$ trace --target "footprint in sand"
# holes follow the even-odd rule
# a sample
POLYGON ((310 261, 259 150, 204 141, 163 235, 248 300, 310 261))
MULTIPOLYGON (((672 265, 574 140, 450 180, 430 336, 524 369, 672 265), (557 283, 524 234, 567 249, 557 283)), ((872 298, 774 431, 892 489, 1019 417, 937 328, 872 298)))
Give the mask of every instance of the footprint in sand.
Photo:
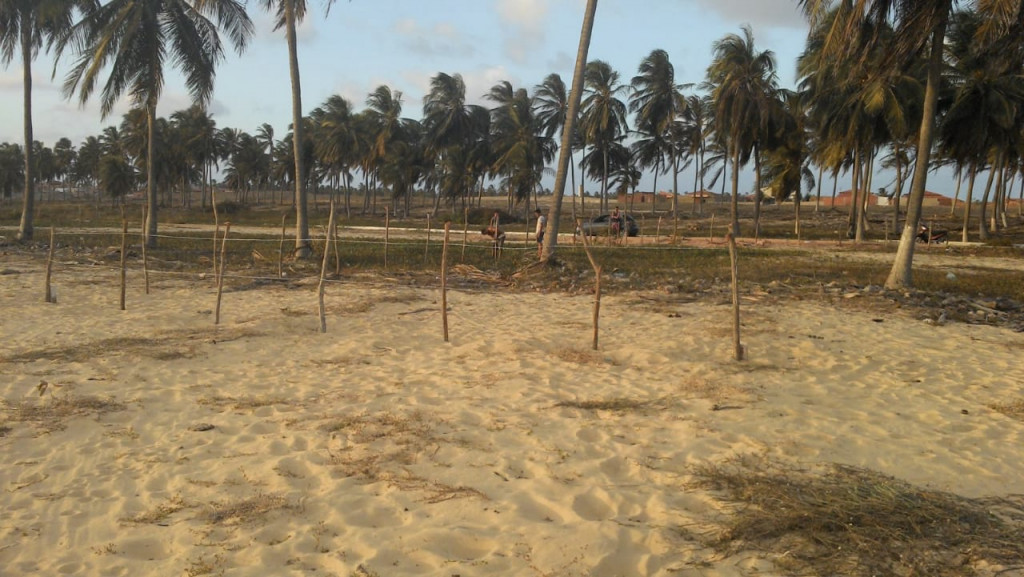
POLYGON ((611 518, 616 514, 610 497, 603 489, 593 489, 586 493, 576 496, 573 503, 573 510, 583 519, 594 521, 603 520, 611 518))

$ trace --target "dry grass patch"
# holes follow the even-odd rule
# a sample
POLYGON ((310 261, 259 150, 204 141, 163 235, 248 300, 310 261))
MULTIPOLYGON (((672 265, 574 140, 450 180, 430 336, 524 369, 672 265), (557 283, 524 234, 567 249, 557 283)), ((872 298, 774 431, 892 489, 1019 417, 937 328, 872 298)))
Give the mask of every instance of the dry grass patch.
POLYGON ((989 408, 1014 419, 1024 421, 1024 399, 1019 399, 1015 401, 1007 403, 991 404, 989 408))
POLYGON ((592 411, 607 411, 619 413, 636 412, 647 412, 655 410, 665 410, 669 404, 666 399, 643 400, 624 398, 612 398, 614 399, 561 401, 555 404, 556 407, 564 407, 592 411))
POLYGON ((31 424, 46 432, 50 432, 64 429, 67 421, 73 418, 87 416, 98 416, 108 413, 122 411, 127 408, 127 404, 108 398, 66 394, 59 396, 54 396, 36 401, 26 401, 11 403, 5 400, 0 400, 0 404, 7 415, 7 422, 18 422, 31 424))
POLYGON ((190 507, 179 494, 160 504, 152 509, 131 517, 122 518, 119 521, 124 524, 140 525, 151 524, 160 524, 164 523, 177 512, 190 507))
POLYGON ((708 465, 695 471, 698 486, 719 492, 724 500, 736 505, 733 515, 725 521, 722 532, 708 544, 729 555, 746 550, 764 551, 779 568, 795 574, 866 576, 879 575, 919 575, 959 577, 977 574, 979 566, 995 571, 1024 568, 1024 497, 972 499, 953 494, 923 489, 873 471, 835 464, 820 473, 794 470, 756 458, 746 458, 723 465, 708 465))
POLYGON ((615 365, 615 363, 609 361, 596 351, 586 351, 568 348, 565 348, 555 351, 556 357, 562 361, 583 365, 594 364, 608 364, 615 365))
POLYGON ((127 355, 164 361, 195 357, 198 341, 213 343, 231 341, 249 337, 262 336, 260 332, 242 328, 238 329, 211 328, 206 330, 188 330, 168 331, 153 337, 116 337, 61 346, 32 350, 12 355, 5 360, 9 362, 27 363, 41 360, 60 362, 84 362, 94 358, 112 355, 127 355))
POLYGON ((211 407, 221 411, 228 410, 252 410, 268 406, 281 405, 297 405, 294 401, 280 397, 271 396, 267 397, 246 396, 242 397, 234 397, 222 395, 211 395, 213 396, 203 397, 197 401, 198 405, 211 407))
POLYGON ((248 525, 260 520, 270 513, 288 506, 285 498, 278 495, 272 495, 259 493, 252 497, 240 501, 225 503, 213 503, 208 505, 209 509, 202 517, 209 523, 217 525, 248 525))

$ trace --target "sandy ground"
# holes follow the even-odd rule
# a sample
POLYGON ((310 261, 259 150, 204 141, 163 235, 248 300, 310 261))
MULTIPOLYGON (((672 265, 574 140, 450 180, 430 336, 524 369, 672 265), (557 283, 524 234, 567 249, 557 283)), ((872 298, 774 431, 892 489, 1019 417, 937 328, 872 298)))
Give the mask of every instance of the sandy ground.
POLYGON ((782 575, 764 554, 719 554, 692 536, 716 534, 730 509, 716 494, 693 486, 693 467, 756 454, 799 468, 840 462, 887 474, 919 486, 974 497, 1024 493, 1024 424, 991 408, 1024 398, 1024 334, 989 326, 927 323, 907 317, 846 310, 813 300, 744 303, 743 338, 749 360, 733 361, 729 306, 722 302, 687 302, 665 294, 619 295, 602 301, 599 351, 591 350, 592 297, 496 291, 449 292, 450 343, 443 342, 439 291, 374 282, 333 282, 327 289, 327 334, 319 333, 315 285, 299 283, 224 293, 220 325, 214 326, 214 282, 186 276, 156 276, 151 295, 141 294, 141 273, 130 272, 126 312, 118 309, 117 272, 99 267, 57 266, 57 304, 44 303, 41 265, 8 255, 0 261, 0 401, 0 571, 4 576, 41 575, 167 576, 222 575, 699 576, 782 575))

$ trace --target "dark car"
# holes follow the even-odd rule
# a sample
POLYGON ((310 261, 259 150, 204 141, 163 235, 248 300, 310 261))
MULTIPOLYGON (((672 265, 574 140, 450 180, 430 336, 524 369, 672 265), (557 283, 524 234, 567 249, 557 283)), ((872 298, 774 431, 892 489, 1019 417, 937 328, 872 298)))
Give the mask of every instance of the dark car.
MULTIPOLYGON (((587 221, 583 222, 581 228, 577 229, 576 234, 584 233, 590 236, 601 236, 610 235, 611 214, 604 214, 587 221)), ((620 236, 624 232, 630 237, 636 237, 639 233, 639 227, 633 217, 627 214, 620 214, 620 218, 625 221, 624 230, 619 231, 620 236)))

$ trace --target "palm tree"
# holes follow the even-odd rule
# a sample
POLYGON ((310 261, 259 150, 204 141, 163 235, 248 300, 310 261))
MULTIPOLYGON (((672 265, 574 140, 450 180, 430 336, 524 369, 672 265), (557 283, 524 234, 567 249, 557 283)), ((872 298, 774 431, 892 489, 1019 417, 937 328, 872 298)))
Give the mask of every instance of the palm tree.
MULTIPOLYGON (((534 113, 539 121, 545 136, 553 139, 557 133, 560 141, 563 133, 567 118, 569 101, 567 88, 561 77, 555 73, 547 75, 541 84, 535 86, 533 95, 534 113)), ((570 147, 569 177, 572 191, 576 195, 575 165, 572 159, 572 148, 570 147)), ((573 202, 573 217, 575 221, 575 202, 573 202)), ((555 151, 559 147, 555 142, 555 151)))
MULTIPOLYGON (((706 87, 710 88, 715 110, 715 118, 719 137, 728 148, 732 174, 732 192, 731 205, 732 231, 735 237, 739 235, 738 206, 738 192, 739 169, 749 161, 765 125, 765 103, 772 99, 769 95, 775 91, 775 61, 771 51, 759 51, 755 49, 752 30, 748 27, 743 27, 744 36, 730 34, 713 44, 714 58, 707 72, 706 87)), ((755 194, 760 195, 759 183, 755 183, 755 194)), ((759 179, 755 169, 755 182, 759 179)))
POLYGON ((707 148, 707 141, 712 131, 712 114, 710 98, 706 96, 692 95, 687 98, 687 107, 683 112, 681 121, 684 140, 688 146, 684 153, 687 157, 696 158, 696 165, 694 177, 694 201, 693 212, 702 211, 702 197, 696 193, 704 191, 705 161, 705 155, 707 148))
POLYGON ((675 83, 674 68, 666 51, 657 48, 641 61, 637 75, 632 78, 631 86, 633 91, 629 101, 629 110, 636 114, 637 130, 643 137, 645 166, 652 166, 649 162, 653 162, 656 177, 661 168, 661 161, 667 157, 671 163, 673 175, 672 217, 678 217, 678 180, 680 152, 677 148, 678 140, 672 137, 673 128, 680 116, 685 110, 687 103, 682 93, 684 87, 675 83), (662 148, 662 154, 658 153, 657 148, 662 148))
POLYGON ((11 198, 14 189, 23 185, 23 181, 25 177, 23 159, 23 152, 20 144, 0 143, 0 198, 11 198))
POLYGON ((603 210, 608 208, 608 179, 610 168, 608 156, 613 146, 624 139, 629 129, 626 116, 627 108, 625 103, 618 97, 629 88, 619 82, 619 74, 605 61, 597 60, 587 64, 585 75, 586 96, 582 103, 583 112, 580 120, 582 136, 596 156, 592 157, 591 163, 596 163, 599 157, 601 164, 601 201, 603 210))
POLYGON ((542 253, 542 261, 551 262, 555 254, 561 209, 573 141, 576 130, 577 118, 584 88, 584 77, 597 7, 597 0, 587 0, 583 20, 571 89, 569 93, 565 120, 562 131, 562 135, 553 194, 552 206, 549 211, 547 228, 542 253))
MULTIPOLYGON (((301 149, 306 139, 304 132, 301 96, 301 81, 297 50, 297 27, 306 15, 307 5, 306 0, 259 0, 265 10, 276 12, 275 31, 284 27, 289 56, 289 66, 292 94, 292 117, 291 122, 293 134, 292 142, 293 150, 290 157, 295 164, 293 174, 298 175, 308 174, 309 170, 302 166, 305 155, 301 149)), ((312 253, 309 235, 308 215, 305 185, 305 178, 296 178, 294 182, 295 188, 296 225, 295 250, 294 254, 296 258, 308 258, 312 253)), ((329 10, 334 0, 324 0, 325 7, 329 10)))
POLYGON ((184 75, 189 93, 197 104, 205 105, 212 96, 215 67, 225 54, 217 30, 222 29, 240 53, 245 47, 254 27, 239 0, 112 0, 101 6, 90 9, 59 45, 59 53, 70 46, 77 52, 77 59, 64 84, 64 93, 69 96, 77 92, 81 103, 85 103, 94 91, 102 71, 109 69, 109 75, 101 91, 101 113, 104 118, 110 114, 121 95, 127 91, 135 107, 145 110, 149 135, 147 146, 147 189, 148 209, 145 235, 147 246, 156 246, 158 205, 156 191, 155 148, 156 110, 164 84, 164 63, 168 55, 184 75))
POLYGON ((526 200, 529 213, 529 198, 532 193, 536 193, 541 184, 544 168, 554 157, 554 141, 545 134, 541 119, 534 115, 533 102, 525 89, 513 90, 512 85, 505 81, 493 87, 487 98, 499 104, 491 112, 491 130, 494 159, 492 166, 493 172, 503 177, 503 186, 509 191, 510 199, 515 203, 526 200))
POLYGON ((486 156, 483 152, 489 129, 489 112, 481 106, 465 104, 465 83, 460 74, 451 75, 440 73, 431 79, 431 89, 424 99, 423 114, 428 154, 438 158, 438 167, 442 170, 439 182, 440 189, 438 199, 445 198, 450 204, 461 198, 465 203, 484 163, 474 166, 474 157, 486 156))
POLYGON ((5 66, 10 64, 16 52, 22 56, 23 80, 24 158, 23 199, 22 213, 17 237, 22 240, 31 240, 33 236, 34 203, 36 174, 33 153, 32 82, 32 61, 45 42, 48 48, 71 28, 73 15, 76 8, 87 8, 94 4, 93 0, 0 0, 0 60, 5 66))
MULTIPOLYGON (((889 22, 895 32, 887 46, 888 64, 898 69, 920 54, 927 54, 927 78, 917 150, 917 156, 908 203, 907 217, 893 265, 885 285, 893 289, 912 286, 912 264, 930 161, 931 150, 937 115, 937 103, 941 80, 943 49, 947 26, 957 0, 873 0, 840 6, 851 11, 844 25, 833 28, 826 42, 826 53, 832 57, 845 52, 862 53, 863 47, 878 43, 878 38, 870 35, 881 27, 863 24, 889 22)), ((1020 41, 1020 17, 1023 0, 993 0, 977 4, 983 14, 994 17, 986 19, 988 25, 979 30, 978 39, 986 45, 1003 42, 1020 41), (996 17, 1000 15, 1018 15, 1014 18, 996 17)), ((833 2, 826 0, 799 0, 813 27, 826 16, 833 2)))

